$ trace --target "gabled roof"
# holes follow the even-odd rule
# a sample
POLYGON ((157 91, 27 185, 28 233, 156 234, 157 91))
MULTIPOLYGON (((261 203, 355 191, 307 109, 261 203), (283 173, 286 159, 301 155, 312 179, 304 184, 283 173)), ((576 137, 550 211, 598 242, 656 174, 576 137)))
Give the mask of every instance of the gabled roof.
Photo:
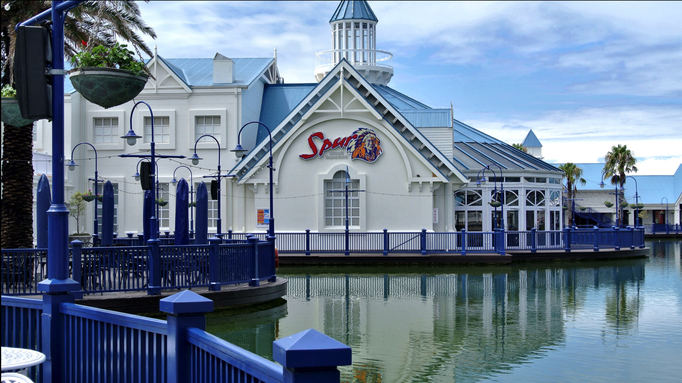
MULTIPOLYGON (((189 87, 206 86, 214 86, 213 79, 213 58, 187 58, 167 59, 160 56, 157 56, 165 65, 189 87)), ((234 82, 228 85, 235 86, 248 86, 254 81, 274 62, 274 58, 232 58, 234 65, 234 82)))
MULTIPOLYGON (((431 143, 392 105, 344 59, 298 103, 281 121, 277 127, 272 128, 273 146, 274 151, 282 140, 303 117, 326 100, 325 95, 329 90, 341 83, 348 88, 369 107, 372 113, 388 122, 405 140, 406 144, 411 147, 414 154, 423 158, 424 162, 434 167, 433 171, 440 174, 443 180, 447 180, 453 174, 463 181, 468 180, 464 176, 450 160, 431 143)), ((256 144, 256 148, 239 162, 230 172, 236 174, 240 180, 255 172, 269 156, 269 142, 263 140, 256 144)), ((283 86, 266 87, 273 92, 269 96, 268 102, 282 99, 289 95, 290 106, 302 96, 306 85, 299 89, 283 86), (281 90, 278 95, 276 90, 281 90)), ((274 121, 278 120, 287 111, 282 109, 273 117, 267 116, 274 121)), ((270 106, 264 98, 262 110, 269 110, 270 106)))
POLYGON ((438 109, 416 110, 406 110, 400 109, 400 113, 416 128, 436 128, 445 127, 450 128, 452 124, 451 113, 451 109, 438 109))
POLYGON ((396 108, 403 110, 412 109, 431 109, 430 107, 403 94, 395 90, 384 85, 374 85, 374 88, 392 105, 396 108))
POLYGON ((539 140, 536 136, 531 129, 524 140, 522 144, 522 146, 529 148, 534 147, 542 147, 542 145, 539 140))
POLYGON ((341 20, 368 20, 378 22, 378 20, 370 7, 366 1, 349 1, 345 0, 341 1, 329 22, 330 23, 341 20))

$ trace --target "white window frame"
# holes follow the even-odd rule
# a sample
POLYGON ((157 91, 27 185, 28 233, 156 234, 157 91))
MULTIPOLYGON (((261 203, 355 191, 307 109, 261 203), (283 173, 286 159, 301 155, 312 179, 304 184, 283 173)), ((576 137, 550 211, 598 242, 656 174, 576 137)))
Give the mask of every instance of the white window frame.
MULTIPOLYGON (((345 186, 345 177, 341 178, 336 177, 331 180, 325 180, 325 209, 323 214, 325 219, 325 229, 337 228, 342 228, 345 230, 346 209, 345 205, 346 197, 345 193, 339 192, 339 190, 344 190, 345 186), (327 219, 332 219, 332 225, 327 225, 327 219), (341 215, 335 215, 334 210, 340 211, 341 215), (333 188, 328 190, 327 186, 330 182, 333 188), (334 224, 334 220, 340 220, 338 224, 334 224), (331 202, 332 206, 327 206, 327 202, 331 202), (339 206, 335 206, 335 202, 339 202, 339 206), (331 215, 326 214, 331 209, 331 215), (330 192, 330 190, 338 190, 335 192, 330 192), (339 184, 337 188, 335 183, 339 184)), ((358 228, 360 219, 359 196, 360 192, 353 192, 348 196, 349 208, 348 206, 349 222, 349 228, 358 228)), ((359 180, 351 178, 351 183, 348 190, 359 190, 359 180)), ((334 175, 345 174, 344 170, 334 175)))
MULTIPOLYGON (((325 181, 332 181, 334 176, 337 172, 346 170, 346 165, 339 164, 331 168, 329 172, 325 174, 318 174, 318 189, 323 192, 319 194, 318 201, 318 226, 319 230, 334 231, 343 232, 345 229, 345 214, 344 221, 342 226, 326 226, 325 218, 325 204, 327 192, 325 188, 325 181)), ((366 230, 367 208, 366 198, 368 192, 358 192, 359 206, 359 226, 354 226, 349 223, 349 228, 360 230, 366 230)), ((349 166, 348 170, 351 180, 359 180, 359 190, 366 190, 367 180, 366 174, 360 174, 353 168, 349 166)))
MULTIPOLYGON (((118 126, 121 124, 117 117, 101 117, 93 117, 93 144, 109 144, 117 142, 119 140, 121 140, 120 135, 118 135, 118 126), (98 142, 97 139, 97 131, 96 133, 97 127, 96 121, 98 119, 103 121, 113 122, 114 118, 117 121, 116 128, 112 128, 110 136, 111 140, 110 142, 98 142)), ((103 134, 102 137, 106 137, 103 134)))
MULTIPOLYGON (((177 132, 176 117, 176 110, 158 110, 154 109, 153 112, 154 117, 169 117, 169 142, 165 143, 159 142, 155 142, 155 148, 158 150, 176 150, 176 136, 177 132)), ((151 117, 151 114, 148 109, 138 109, 134 120, 135 126, 133 130, 139 135, 144 137, 144 131, 145 117, 151 117)), ((149 142, 144 142, 144 138, 143 138, 135 145, 141 149, 150 149, 151 146, 149 142)))
MULTIPOLYGON (((118 129, 116 135, 119 137, 124 136, 126 132, 126 127, 125 114, 123 110, 100 110, 98 111, 87 111, 85 120, 87 125, 86 130, 86 140, 94 145, 98 151, 103 150, 110 150, 123 151, 125 148, 125 140, 121 138, 110 143, 95 143, 94 124, 95 118, 118 118, 118 129)), ((87 150, 92 150, 89 146, 87 150)))
MULTIPOLYGON (((193 150, 197 138, 196 131, 196 117, 213 116, 219 116, 221 120, 219 129, 220 137, 219 141, 221 150, 228 149, 227 128, 227 109, 189 109, 188 128, 188 149, 193 150)), ((217 149, 215 141, 211 139, 211 140, 204 141, 197 143, 196 148, 199 149, 217 149)))

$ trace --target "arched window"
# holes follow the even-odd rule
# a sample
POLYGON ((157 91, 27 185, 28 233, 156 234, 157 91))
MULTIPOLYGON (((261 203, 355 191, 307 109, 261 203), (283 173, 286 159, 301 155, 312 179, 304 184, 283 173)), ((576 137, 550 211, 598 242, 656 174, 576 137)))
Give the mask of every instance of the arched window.
MULTIPOLYGON (((326 227, 345 227, 346 211, 346 193, 345 193, 347 181, 345 171, 337 171, 334 175, 332 180, 326 180, 324 184, 325 194, 325 209, 324 218, 326 227)), ((349 227, 360 227, 360 203, 359 192, 348 192, 348 213, 349 227)), ((358 179, 350 179, 348 186, 349 191, 359 189, 360 183, 358 179)))

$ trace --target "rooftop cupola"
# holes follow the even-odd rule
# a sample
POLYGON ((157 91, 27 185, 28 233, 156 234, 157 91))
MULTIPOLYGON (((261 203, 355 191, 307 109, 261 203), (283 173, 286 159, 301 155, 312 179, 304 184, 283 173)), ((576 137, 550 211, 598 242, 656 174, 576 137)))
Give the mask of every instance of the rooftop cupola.
POLYGON ((522 146, 527 149, 527 153, 532 155, 539 159, 543 159, 542 152, 542 145, 537 137, 531 129, 528 133, 522 144, 522 146))
POLYGON ((327 51, 319 52, 316 55, 315 77, 318 82, 322 80, 331 69, 343 59, 345 59, 372 84, 387 85, 393 75, 393 69, 391 65, 392 53, 376 50, 376 27, 378 20, 366 1, 344 1, 340 2, 330 21, 332 37, 332 49, 327 51))

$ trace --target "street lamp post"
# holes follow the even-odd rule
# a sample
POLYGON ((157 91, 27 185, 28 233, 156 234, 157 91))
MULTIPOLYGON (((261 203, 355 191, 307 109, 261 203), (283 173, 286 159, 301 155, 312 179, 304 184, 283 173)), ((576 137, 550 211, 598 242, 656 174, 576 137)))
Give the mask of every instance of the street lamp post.
MULTIPOLYGON (((505 248, 504 233, 505 229, 504 220, 504 201, 503 176, 503 169, 497 164, 493 163, 485 166, 479 172, 477 176, 477 186, 479 186, 486 181, 485 175, 485 171, 489 170, 493 173, 494 187, 493 195, 497 198, 497 187, 496 189, 497 177, 495 171, 490 167, 494 165, 499 169, 500 175, 500 182, 501 186, 500 195, 501 195, 500 200, 495 202, 500 202, 501 212, 500 222, 501 228, 498 234, 500 237, 497 248, 501 255, 505 255, 505 248)), ((494 224, 496 233, 498 231, 497 222, 497 206, 494 206, 495 210, 495 220, 494 224)))
POLYGON ((176 171, 181 168, 185 168, 189 171, 190 175, 190 235, 193 236, 194 234, 194 206, 192 205, 194 200, 193 179, 193 175, 191 170, 188 166, 180 165, 174 170, 173 174, 173 178, 171 182, 175 187, 178 181, 176 180, 175 175, 176 171))
POLYGON ((636 178, 635 178, 631 176, 626 176, 626 178, 630 178, 635 181, 636 192, 635 199, 636 197, 635 206, 635 228, 639 227, 639 211, 638 192, 638 184, 636 178))
MULTIPOLYGON (((155 177, 154 188, 154 200, 158 200, 160 196, 160 189, 159 184, 158 177, 155 177)), ((141 158, 136 165, 136 172, 133 176, 136 181, 140 181, 139 166, 140 163, 149 158, 141 158)), ((157 174, 159 173, 158 158, 153 164, 153 166, 156 170, 157 174)), ((159 205, 157 203, 155 210, 157 217, 160 215, 159 205)))
MULTIPOLYGON (((135 145, 137 139, 142 138, 133 131, 133 117, 135 109, 139 104, 143 104, 147 106, 149 110, 151 118, 151 128, 150 155, 126 154, 119 155, 120 158, 133 157, 150 158, 153 165, 150 169, 150 175, 157 187, 157 195, 158 193, 158 180, 156 174, 156 164, 157 158, 186 158, 182 155, 156 155, 155 150, 154 127, 154 118, 152 109, 150 105, 143 101, 137 101, 133 107, 130 114, 130 128, 127 134, 121 137, 131 146, 135 145)), ((158 207, 155 198, 152 202, 152 210, 153 214, 150 219, 152 228, 151 239, 149 240, 158 241, 158 207)))
POLYGON ((96 149, 91 143, 87 142, 81 142, 73 147, 71 156, 71 160, 65 165, 69 167, 69 171, 75 171, 76 166, 80 166, 74 162, 74 155, 75 149, 79 146, 84 144, 90 146, 94 150, 95 154, 95 171, 94 182, 95 188, 94 211, 94 217, 93 240, 93 245, 97 245, 99 243, 98 228, 98 216, 97 212, 98 204, 98 184, 99 180, 98 175, 98 154, 96 149))
POLYGON ((269 185, 270 199, 269 224, 268 235, 271 240, 275 240, 275 232, 274 213, 273 206, 274 208, 273 185, 273 173, 275 169, 273 167, 273 160, 272 147, 273 143, 272 139, 271 130, 264 124, 258 121, 252 121, 243 125, 238 132, 237 141, 237 146, 231 151, 235 153, 238 158, 242 158, 247 150, 243 149, 240 143, 241 131, 247 126, 251 124, 257 124, 264 127, 268 131, 269 137, 269 166, 268 164, 269 172, 269 185))
POLYGON ((217 231, 216 235, 218 238, 222 238, 221 213, 221 193, 220 186, 222 177, 228 177, 221 174, 221 148, 220 143, 218 139, 212 135, 208 134, 204 134, 198 138, 195 142, 193 155, 188 159, 191 159, 193 165, 198 165, 199 161, 203 159, 198 156, 196 151, 198 142, 205 137, 209 137, 213 139, 216 143, 218 147, 218 162, 217 167, 218 175, 206 175, 202 177, 206 178, 217 178, 217 194, 218 208, 217 227, 217 231))
MULTIPOLYGON (((620 206, 619 199, 618 186, 618 182, 616 182, 615 185, 615 189, 614 193, 615 199, 616 221, 616 226, 620 226, 619 210, 620 206)), ((605 187, 604 178, 606 171, 603 171, 601 177, 600 188, 604 188, 605 187)))

